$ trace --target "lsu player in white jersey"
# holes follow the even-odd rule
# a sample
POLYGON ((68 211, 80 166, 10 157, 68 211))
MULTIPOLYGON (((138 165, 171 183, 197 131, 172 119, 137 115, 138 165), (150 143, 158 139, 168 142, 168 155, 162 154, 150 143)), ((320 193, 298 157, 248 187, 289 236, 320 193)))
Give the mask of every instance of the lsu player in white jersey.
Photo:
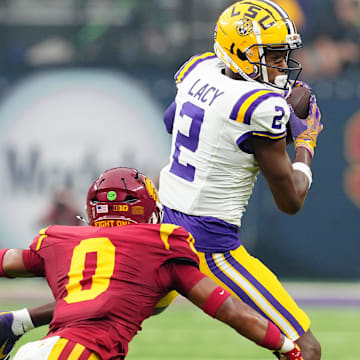
POLYGON ((288 214, 295 214, 301 209, 312 180, 312 175, 310 167, 318 134, 322 129, 321 118, 315 97, 311 98, 308 117, 304 120, 298 118, 289 107, 285 99, 292 86, 307 86, 296 80, 302 66, 290 57, 290 52, 302 46, 301 39, 293 22, 282 8, 269 0, 250 0, 234 3, 220 15, 215 30, 215 52, 195 55, 181 67, 175 76, 177 91, 176 99, 165 112, 164 120, 167 130, 172 136, 170 160, 167 166, 162 169, 160 177, 160 199, 164 207, 163 222, 181 225, 193 235, 200 258, 200 269, 211 278, 275 323, 285 335, 296 341, 300 347, 305 360, 318 360, 321 355, 320 345, 310 330, 310 320, 289 295, 273 273, 263 264, 247 252, 238 236, 242 216, 251 194, 259 171, 264 175, 279 209, 288 214), (286 151, 287 123, 289 123, 295 146, 295 155, 292 163, 286 151))

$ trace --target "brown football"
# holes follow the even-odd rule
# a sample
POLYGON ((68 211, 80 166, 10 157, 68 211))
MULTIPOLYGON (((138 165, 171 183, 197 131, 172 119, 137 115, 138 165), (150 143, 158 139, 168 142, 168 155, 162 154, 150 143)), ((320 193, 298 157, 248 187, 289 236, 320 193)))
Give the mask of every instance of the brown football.
MULTIPOLYGON (((312 94, 308 88, 304 87, 294 87, 291 92, 288 98, 286 99, 287 103, 291 105, 296 115, 300 118, 304 119, 308 116, 310 99, 312 94)), ((287 127, 287 136, 286 140, 287 144, 292 143, 293 141, 290 126, 288 122, 287 127)))
POLYGON ((309 108, 309 104, 311 95, 311 91, 308 88, 304 87, 294 87, 291 92, 289 96, 286 100, 287 100, 287 103, 291 105, 296 115, 300 118, 304 119, 308 116, 309 108))

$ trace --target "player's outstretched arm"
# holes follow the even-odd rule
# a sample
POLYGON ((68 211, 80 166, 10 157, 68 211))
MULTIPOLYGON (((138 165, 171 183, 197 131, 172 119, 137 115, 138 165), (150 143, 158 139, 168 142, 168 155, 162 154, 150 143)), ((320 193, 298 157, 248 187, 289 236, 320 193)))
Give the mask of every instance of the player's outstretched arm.
POLYGON ((284 355, 284 359, 291 360, 303 360, 301 352, 295 343, 283 335, 275 325, 263 317, 246 304, 233 297, 226 291, 213 282, 210 278, 205 277, 196 284, 190 291, 187 296, 189 300, 202 309, 211 316, 229 325, 242 335, 261 346, 271 350, 275 350, 284 355))
POLYGON ((239 300, 233 297, 224 289, 219 286, 212 280, 199 271, 195 266, 182 264, 177 264, 173 263, 162 267, 167 270, 172 279, 172 287, 209 315, 227 324, 236 330, 237 332, 261 346, 271 350, 277 351, 285 356, 284 359, 291 360, 303 360, 301 353, 296 344, 292 341, 280 333, 280 330, 273 324, 247 305, 239 300))

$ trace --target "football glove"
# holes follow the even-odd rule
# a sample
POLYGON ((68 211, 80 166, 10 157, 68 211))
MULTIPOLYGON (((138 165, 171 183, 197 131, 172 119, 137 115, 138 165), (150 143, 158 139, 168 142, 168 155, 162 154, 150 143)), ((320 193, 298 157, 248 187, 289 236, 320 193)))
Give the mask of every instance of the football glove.
POLYGON ((282 358, 280 359, 289 360, 304 360, 301 353, 300 349, 296 343, 293 344, 295 345, 294 349, 286 353, 282 354, 282 358))
POLYGON ((293 85, 293 87, 304 87, 310 90, 311 92, 312 90, 312 89, 306 82, 300 81, 296 81, 293 85))
POLYGON ((14 346, 16 342, 22 335, 15 335, 12 329, 12 325, 14 320, 13 312, 0 312, 0 359, 10 359, 10 353, 14 346))
POLYGON ((294 140, 295 149, 299 147, 304 147, 309 150, 312 156, 313 157, 318 135, 322 131, 323 127, 322 123, 320 122, 321 118, 321 114, 316 102, 316 98, 313 94, 310 100, 309 113, 307 119, 302 119, 298 118, 294 112, 295 111, 291 111, 289 121, 290 126, 292 135, 294 140))
MULTIPOLYGON (((301 81, 297 81, 291 80, 290 81, 291 88, 298 87, 304 87, 308 89, 312 92, 312 88, 305 82, 301 81)), ((284 93, 283 95, 285 98, 286 99, 289 95, 290 97, 290 92, 288 88, 284 93)))

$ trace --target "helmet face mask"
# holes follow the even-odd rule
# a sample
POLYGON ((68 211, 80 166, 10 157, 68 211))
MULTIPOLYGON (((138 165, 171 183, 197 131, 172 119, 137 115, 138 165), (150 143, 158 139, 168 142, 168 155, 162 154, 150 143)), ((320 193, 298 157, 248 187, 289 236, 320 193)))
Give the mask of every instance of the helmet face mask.
POLYGON ((118 167, 106 171, 90 186, 87 197, 86 210, 89 225, 100 227, 105 227, 120 226, 135 223, 156 223, 160 222, 161 213, 157 191, 151 180, 135 169, 123 167, 118 167))
POLYGON ((220 16, 217 23, 214 34, 214 49, 216 54, 224 64, 234 72, 239 74, 244 80, 251 81, 259 81, 284 90, 288 89, 290 76, 294 79, 299 76, 301 69, 301 65, 295 60, 290 58, 291 51, 302 47, 301 37, 297 32, 294 24, 285 11, 278 5, 269 0, 250 0, 248 1, 240 1, 232 5, 223 12, 220 16), (287 67, 285 68, 267 64, 265 57, 266 51, 287 51, 286 61, 287 67), (279 69, 283 73, 287 75, 286 79, 282 77, 282 84, 277 84, 268 80, 268 73, 271 68, 279 69))
POLYGON ((260 61, 252 64, 259 66, 259 68, 262 68, 261 74, 257 80, 257 81, 265 83, 282 90, 287 90, 291 80, 296 81, 301 73, 302 67, 300 63, 295 59, 290 57, 292 50, 288 49, 280 48, 275 48, 272 46, 263 45, 264 51, 263 55, 260 57, 260 61), (270 52, 277 52, 279 51, 284 52, 285 50, 286 54, 284 57, 287 66, 283 67, 270 64, 266 60, 266 55, 270 52), (284 75, 278 75, 275 77, 275 81, 271 82, 269 80, 269 73, 273 69, 278 69, 284 75))

